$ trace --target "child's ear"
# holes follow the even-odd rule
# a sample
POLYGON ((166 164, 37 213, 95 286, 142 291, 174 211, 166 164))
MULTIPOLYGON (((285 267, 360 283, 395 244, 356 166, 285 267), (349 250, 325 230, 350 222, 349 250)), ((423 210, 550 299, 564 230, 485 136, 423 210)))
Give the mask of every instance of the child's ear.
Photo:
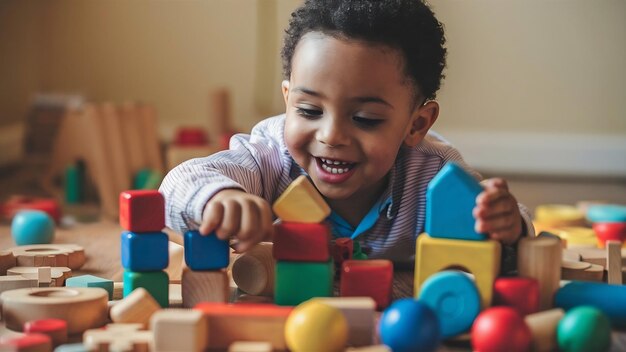
POLYGON ((281 84, 281 87, 284 100, 285 104, 286 107, 287 105, 289 90, 289 81, 287 80, 283 80, 281 84))
POLYGON ((405 136, 404 144, 410 147, 414 147, 421 142, 437 119, 439 112, 439 104, 435 101, 428 101, 424 104, 416 109, 411 118, 412 119, 409 133, 405 136))

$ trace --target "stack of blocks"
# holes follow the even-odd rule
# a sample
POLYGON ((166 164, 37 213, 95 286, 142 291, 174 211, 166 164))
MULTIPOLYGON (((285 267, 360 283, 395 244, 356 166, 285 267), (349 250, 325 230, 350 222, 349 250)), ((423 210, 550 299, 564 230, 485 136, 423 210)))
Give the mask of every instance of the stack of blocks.
POLYGON ((440 318, 443 338, 454 336, 467 330, 480 310, 491 305, 494 282, 499 271, 501 247, 498 242, 486 239, 485 234, 477 233, 474 229, 475 220, 472 214, 476 197, 483 190, 477 181, 457 164, 447 163, 429 184, 427 190, 426 233, 418 236, 415 273, 415 295, 434 309, 440 318), (456 268, 470 271, 474 276, 473 284, 464 274, 454 275, 433 275, 445 269, 456 268))
POLYGON ((164 270, 168 265, 169 261, 168 248, 168 236, 161 231, 165 227, 164 204, 164 197, 156 190, 134 190, 122 192, 120 196, 120 225, 126 230, 121 237, 121 245, 122 251, 121 256, 124 273, 123 277, 124 285, 124 297, 128 296, 135 288, 142 287, 148 291, 163 308, 168 307, 169 301, 169 279, 164 270))
POLYGON ((184 256, 187 267, 183 270, 182 277, 182 291, 183 307, 190 308, 201 302, 218 302, 227 303, 229 298, 229 280, 226 269, 229 263, 229 245, 228 241, 219 239, 215 233, 211 233, 207 235, 203 235, 196 231, 187 231, 184 236, 184 256))
POLYGON ((330 249, 330 231, 329 226, 321 222, 330 214, 330 209, 318 192, 305 176, 300 176, 289 186, 273 205, 274 213, 281 219, 281 223, 276 224, 273 251, 273 255, 277 262, 276 267, 274 297, 275 303, 279 305, 297 305, 313 297, 332 297, 333 289, 334 266, 330 249))

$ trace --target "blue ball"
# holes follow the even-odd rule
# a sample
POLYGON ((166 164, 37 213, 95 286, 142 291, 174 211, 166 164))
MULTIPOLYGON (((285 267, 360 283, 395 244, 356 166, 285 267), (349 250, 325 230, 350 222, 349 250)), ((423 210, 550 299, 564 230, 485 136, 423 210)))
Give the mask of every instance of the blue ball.
POLYGON ((53 220, 48 214, 42 211, 30 210, 17 212, 12 221, 11 228, 12 237, 17 245, 46 244, 52 243, 54 239, 54 231, 55 229, 53 220))
POLYGON ((384 344, 391 348, 393 352, 428 351, 434 351, 438 348, 441 339, 440 326, 438 318, 432 309, 425 304, 417 300, 409 298, 405 298, 396 301, 384 311, 380 319, 378 328, 381 339, 384 344))

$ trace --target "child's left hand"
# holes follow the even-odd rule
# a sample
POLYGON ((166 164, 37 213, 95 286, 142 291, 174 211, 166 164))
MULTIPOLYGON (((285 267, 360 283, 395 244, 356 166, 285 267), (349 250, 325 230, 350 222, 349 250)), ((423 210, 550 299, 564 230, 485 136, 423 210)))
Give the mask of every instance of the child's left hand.
POLYGON ((492 178, 480 182, 484 189, 476 198, 476 206, 473 210, 473 214, 476 221, 475 226, 475 230, 480 233, 487 233, 489 238, 508 245, 515 243, 522 234, 522 219, 517 202, 513 195, 509 192, 507 183, 504 179, 498 178, 492 178))

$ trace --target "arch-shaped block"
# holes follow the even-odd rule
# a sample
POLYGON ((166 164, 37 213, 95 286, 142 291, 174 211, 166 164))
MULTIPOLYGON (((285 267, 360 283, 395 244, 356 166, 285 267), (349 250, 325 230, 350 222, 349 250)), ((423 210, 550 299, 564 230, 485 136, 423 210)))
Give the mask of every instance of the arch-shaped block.
POLYGON ((492 240, 480 241, 471 241, 435 238, 424 233, 418 236, 417 241, 414 288, 415 296, 419 294, 421 286, 428 277, 440 271, 450 268, 461 267, 465 268, 472 273, 481 298, 481 305, 483 309, 490 306, 493 293, 493 284, 500 270, 501 248, 500 243, 492 240))

